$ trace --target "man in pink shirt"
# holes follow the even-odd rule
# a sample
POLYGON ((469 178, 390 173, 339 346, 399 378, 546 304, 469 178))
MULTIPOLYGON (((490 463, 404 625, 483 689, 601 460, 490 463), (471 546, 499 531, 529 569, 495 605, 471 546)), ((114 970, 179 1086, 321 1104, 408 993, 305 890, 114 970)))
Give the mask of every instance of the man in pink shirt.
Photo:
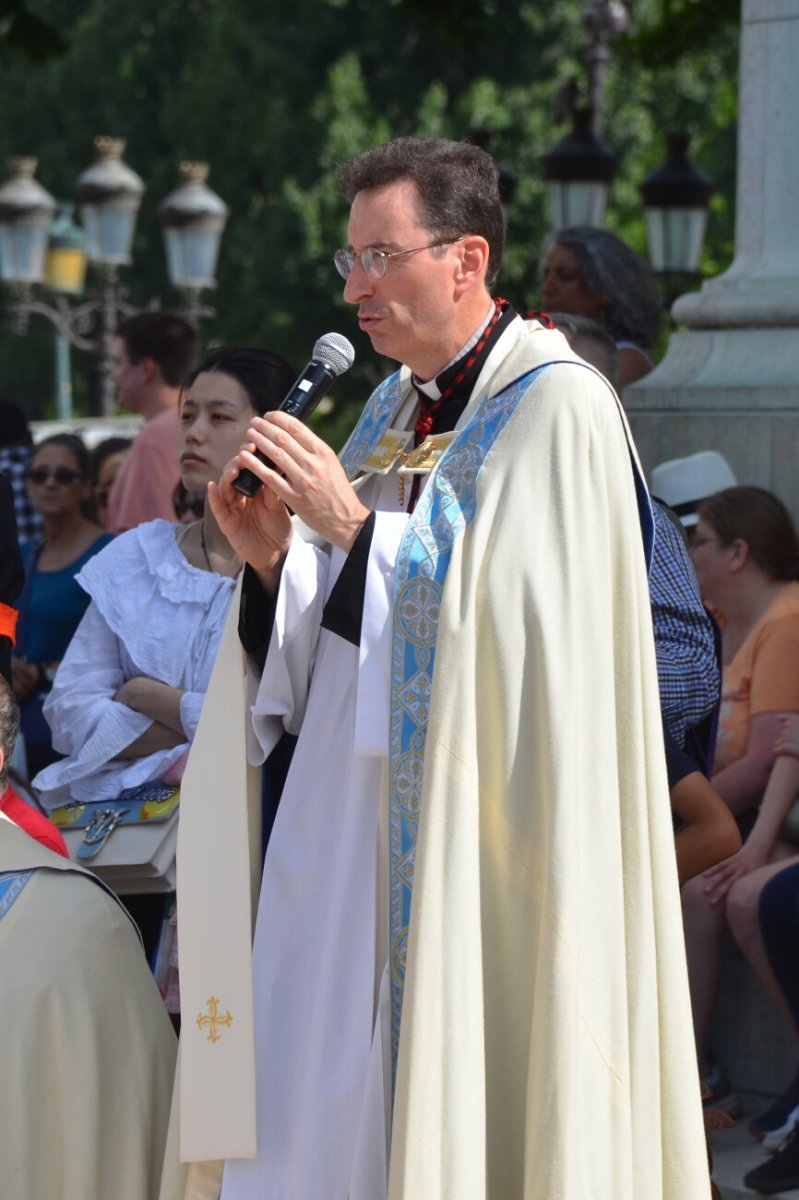
POLYGON ((118 533, 159 517, 175 521, 174 494, 180 479, 176 448, 177 411, 180 383, 199 361, 199 343, 196 331, 183 319, 171 313, 151 311, 128 318, 118 327, 114 342, 114 380, 119 386, 121 406, 143 416, 145 422, 114 482, 109 499, 109 529, 118 533))

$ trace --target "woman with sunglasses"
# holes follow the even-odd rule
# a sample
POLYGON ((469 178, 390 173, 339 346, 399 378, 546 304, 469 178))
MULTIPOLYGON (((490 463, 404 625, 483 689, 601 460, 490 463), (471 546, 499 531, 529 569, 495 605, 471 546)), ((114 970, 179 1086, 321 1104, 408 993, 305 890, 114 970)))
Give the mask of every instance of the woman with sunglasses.
POLYGON ((52 749, 50 729, 41 712, 57 668, 90 600, 74 579, 86 562, 113 538, 86 515, 92 489, 90 457, 81 439, 71 434, 57 434, 40 442, 32 454, 27 474, 27 486, 32 505, 42 518, 43 537, 21 543, 27 579, 18 606, 20 612, 15 657, 12 662, 14 692, 21 709, 21 725, 30 777, 59 757, 52 749))

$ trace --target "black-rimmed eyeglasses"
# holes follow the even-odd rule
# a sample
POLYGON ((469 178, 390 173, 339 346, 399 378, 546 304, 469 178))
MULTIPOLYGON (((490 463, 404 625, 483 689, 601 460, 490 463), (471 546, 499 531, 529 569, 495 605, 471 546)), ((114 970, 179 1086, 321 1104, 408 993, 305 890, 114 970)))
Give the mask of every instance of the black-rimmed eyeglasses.
POLYGON ((365 274, 372 279, 379 280, 385 276, 389 260, 394 258, 418 253, 424 250, 432 249, 453 244, 464 239, 461 237, 438 240, 423 246, 392 252, 386 252, 369 246, 357 254, 347 249, 339 249, 334 255, 333 261, 340 276, 346 280, 358 261, 365 274))

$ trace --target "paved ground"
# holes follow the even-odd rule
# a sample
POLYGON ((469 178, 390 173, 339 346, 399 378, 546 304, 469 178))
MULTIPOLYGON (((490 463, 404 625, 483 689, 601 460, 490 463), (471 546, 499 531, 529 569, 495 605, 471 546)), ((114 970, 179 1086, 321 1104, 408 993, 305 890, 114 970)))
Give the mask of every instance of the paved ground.
MULTIPOLYGON (((742 1179, 746 1172, 763 1161, 766 1156, 760 1144, 747 1133, 746 1127, 750 1114, 746 1113, 732 1128, 712 1134, 711 1140, 714 1165, 713 1178, 718 1185, 725 1200, 756 1200, 757 1194, 743 1186, 742 1179)), ((773 1200, 799 1200, 799 1189, 777 1193, 773 1200)))

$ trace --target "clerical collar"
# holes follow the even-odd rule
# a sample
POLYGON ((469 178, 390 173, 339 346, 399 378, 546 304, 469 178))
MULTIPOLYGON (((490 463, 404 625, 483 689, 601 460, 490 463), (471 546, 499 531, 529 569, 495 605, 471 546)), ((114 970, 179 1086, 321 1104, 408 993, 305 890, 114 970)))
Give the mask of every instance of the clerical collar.
POLYGON ((429 384, 423 383, 418 389, 420 408, 415 427, 416 446, 431 433, 452 429, 466 406, 478 377, 498 337, 516 317, 507 300, 497 298, 487 320, 458 356, 439 372, 435 379, 435 397, 429 393, 429 384))
POLYGON ((465 359, 469 352, 476 345, 487 326, 494 316, 496 306, 493 301, 485 316, 470 339, 462 346, 456 354, 441 370, 434 378, 428 381, 420 381, 416 375, 412 374, 412 383, 417 392, 425 396, 432 401, 436 401, 441 397, 442 391, 437 381, 446 376, 450 369, 462 359, 465 359))
MULTIPOLYGON (((418 447, 431 434, 454 429, 469 400, 475 384, 488 356, 496 343, 496 339, 515 318, 515 313, 507 301, 498 297, 476 333, 460 351, 457 356, 440 371, 433 381, 419 382, 412 376, 412 381, 419 397, 419 409, 414 430, 414 447, 418 447)), ((412 512, 420 491, 421 475, 415 474, 407 511, 412 512)))

